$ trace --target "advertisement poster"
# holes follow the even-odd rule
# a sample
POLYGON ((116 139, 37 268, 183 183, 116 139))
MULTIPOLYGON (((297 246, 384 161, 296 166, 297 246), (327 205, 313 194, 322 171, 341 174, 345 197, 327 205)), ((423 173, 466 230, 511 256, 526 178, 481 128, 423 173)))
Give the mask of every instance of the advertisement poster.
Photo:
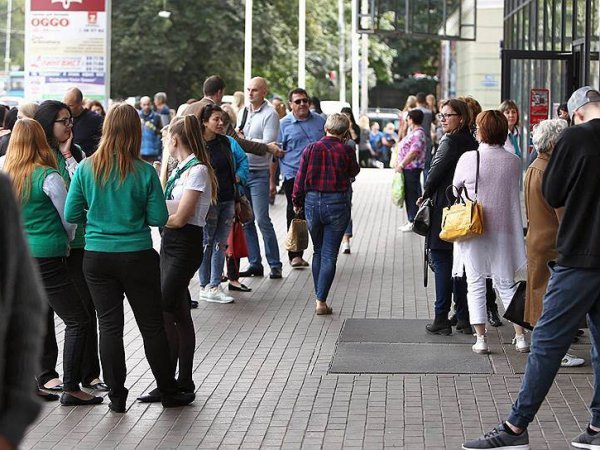
POLYGON ((109 26, 110 14, 110 0, 26 0, 25 51, 25 98, 32 101, 41 101, 51 99, 62 100, 65 91, 76 86, 83 92, 84 97, 100 101, 107 106, 109 96, 110 34, 109 26))

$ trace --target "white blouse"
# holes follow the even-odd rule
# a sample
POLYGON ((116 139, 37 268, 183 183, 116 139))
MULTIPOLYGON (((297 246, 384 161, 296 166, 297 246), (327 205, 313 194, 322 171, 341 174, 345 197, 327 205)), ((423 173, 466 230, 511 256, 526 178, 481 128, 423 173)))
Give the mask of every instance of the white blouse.
MULTIPOLYGON (((190 218, 187 223, 198 226, 204 227, 206 223, 205 221, 208 210, 210 206, 212 196, 211 187, 207 166, 198 164, 185 171, 176 181, 171 195, 174 199, 166 201, 172 208, 173 204, 180 202, 185 190, 194 190, 202 193, 197 203, 195 212, 190 218)), ((178 170, 186 165, 188 161, 192 159, 193 155, 190 156, 178 164, 177 168, 173 172, 172 177, 176 174, 178 170)))

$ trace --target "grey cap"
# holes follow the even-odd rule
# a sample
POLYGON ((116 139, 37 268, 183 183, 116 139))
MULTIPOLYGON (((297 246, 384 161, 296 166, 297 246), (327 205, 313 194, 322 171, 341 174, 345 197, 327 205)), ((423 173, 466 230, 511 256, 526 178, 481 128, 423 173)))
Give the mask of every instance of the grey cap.
POLYGON ((576 110, 589 103, 596 102, 600 102, 600 92, 590 86, 585 86, 576 90, 571 96, 568 101, 567 105, 569 116, 572 120, 574 114, 576 110))

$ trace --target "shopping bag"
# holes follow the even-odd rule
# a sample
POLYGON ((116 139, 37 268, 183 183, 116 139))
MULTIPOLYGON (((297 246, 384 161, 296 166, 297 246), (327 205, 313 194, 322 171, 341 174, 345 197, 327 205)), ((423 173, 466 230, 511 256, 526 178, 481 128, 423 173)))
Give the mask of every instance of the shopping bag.
POLYGON ((533 326, 527 322, 525 320, 526 288, 526 281, 519 281, 517 290, 503 316, 504 318, 513 323, 521 326, 529 330, 533 330, 533 326))
POLYGON ((235 218, 233 222, 232 228, 229 235, 228 240, 228 246, 226 250, 226 256, 231 257, 238 259, 250 256, 249 255, 247 244, 243 228, 242 223, 235 218))
POLYGON ((401 172, 396 172, 394 175, 392 185, 392 201, 395 206, 402 208, 404 204, 405 191, 404 178, 404 174, 401 172))
POLYGON ((292 252, 299 252, 304 250, 308 248, 309 242, 309 234, 306 220, 296 218, 292 220, 290 225, 285 243, 285 247, 287 251, 292 252))

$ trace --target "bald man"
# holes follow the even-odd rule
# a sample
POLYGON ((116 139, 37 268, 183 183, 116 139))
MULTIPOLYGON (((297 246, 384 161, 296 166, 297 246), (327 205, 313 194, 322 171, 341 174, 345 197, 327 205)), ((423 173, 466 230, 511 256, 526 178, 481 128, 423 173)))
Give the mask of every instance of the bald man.
POLYGON ((66 91, 62 101, 69 106, 74 120, 73 127, 73 143, 78 144, 88 157, 96 150, 102 134, 103 117, 83 107, 83 95, 80 89, 73 87, 66 91))
MULTIPOLYGON (((275 181, 272 177, 272 155, 268 154, 260 156, 253 154, 248 154, 249 168, 250 172, 245 189, 254 211, 255 220, 244 224, 244 229, 249 251, 249 267, 239 275, 243 277, 262 276, 264 274, 256 223, 262 235, 265 249, 265 255, 270 268, 270 278, 282 278, 282 267, 276 235, 269 214, 269 205, 270 191, 275 189, 275 181)), ((238 113, 238 119, 237 128, 244 138, 255 142, 268 143, 276 141, 279 131, 279 116, 271 104, 265 100, 268 90, 268 86, 266 80, 260 77, 254 77, 247 86, 247 98, 250 105, 238 113)))

